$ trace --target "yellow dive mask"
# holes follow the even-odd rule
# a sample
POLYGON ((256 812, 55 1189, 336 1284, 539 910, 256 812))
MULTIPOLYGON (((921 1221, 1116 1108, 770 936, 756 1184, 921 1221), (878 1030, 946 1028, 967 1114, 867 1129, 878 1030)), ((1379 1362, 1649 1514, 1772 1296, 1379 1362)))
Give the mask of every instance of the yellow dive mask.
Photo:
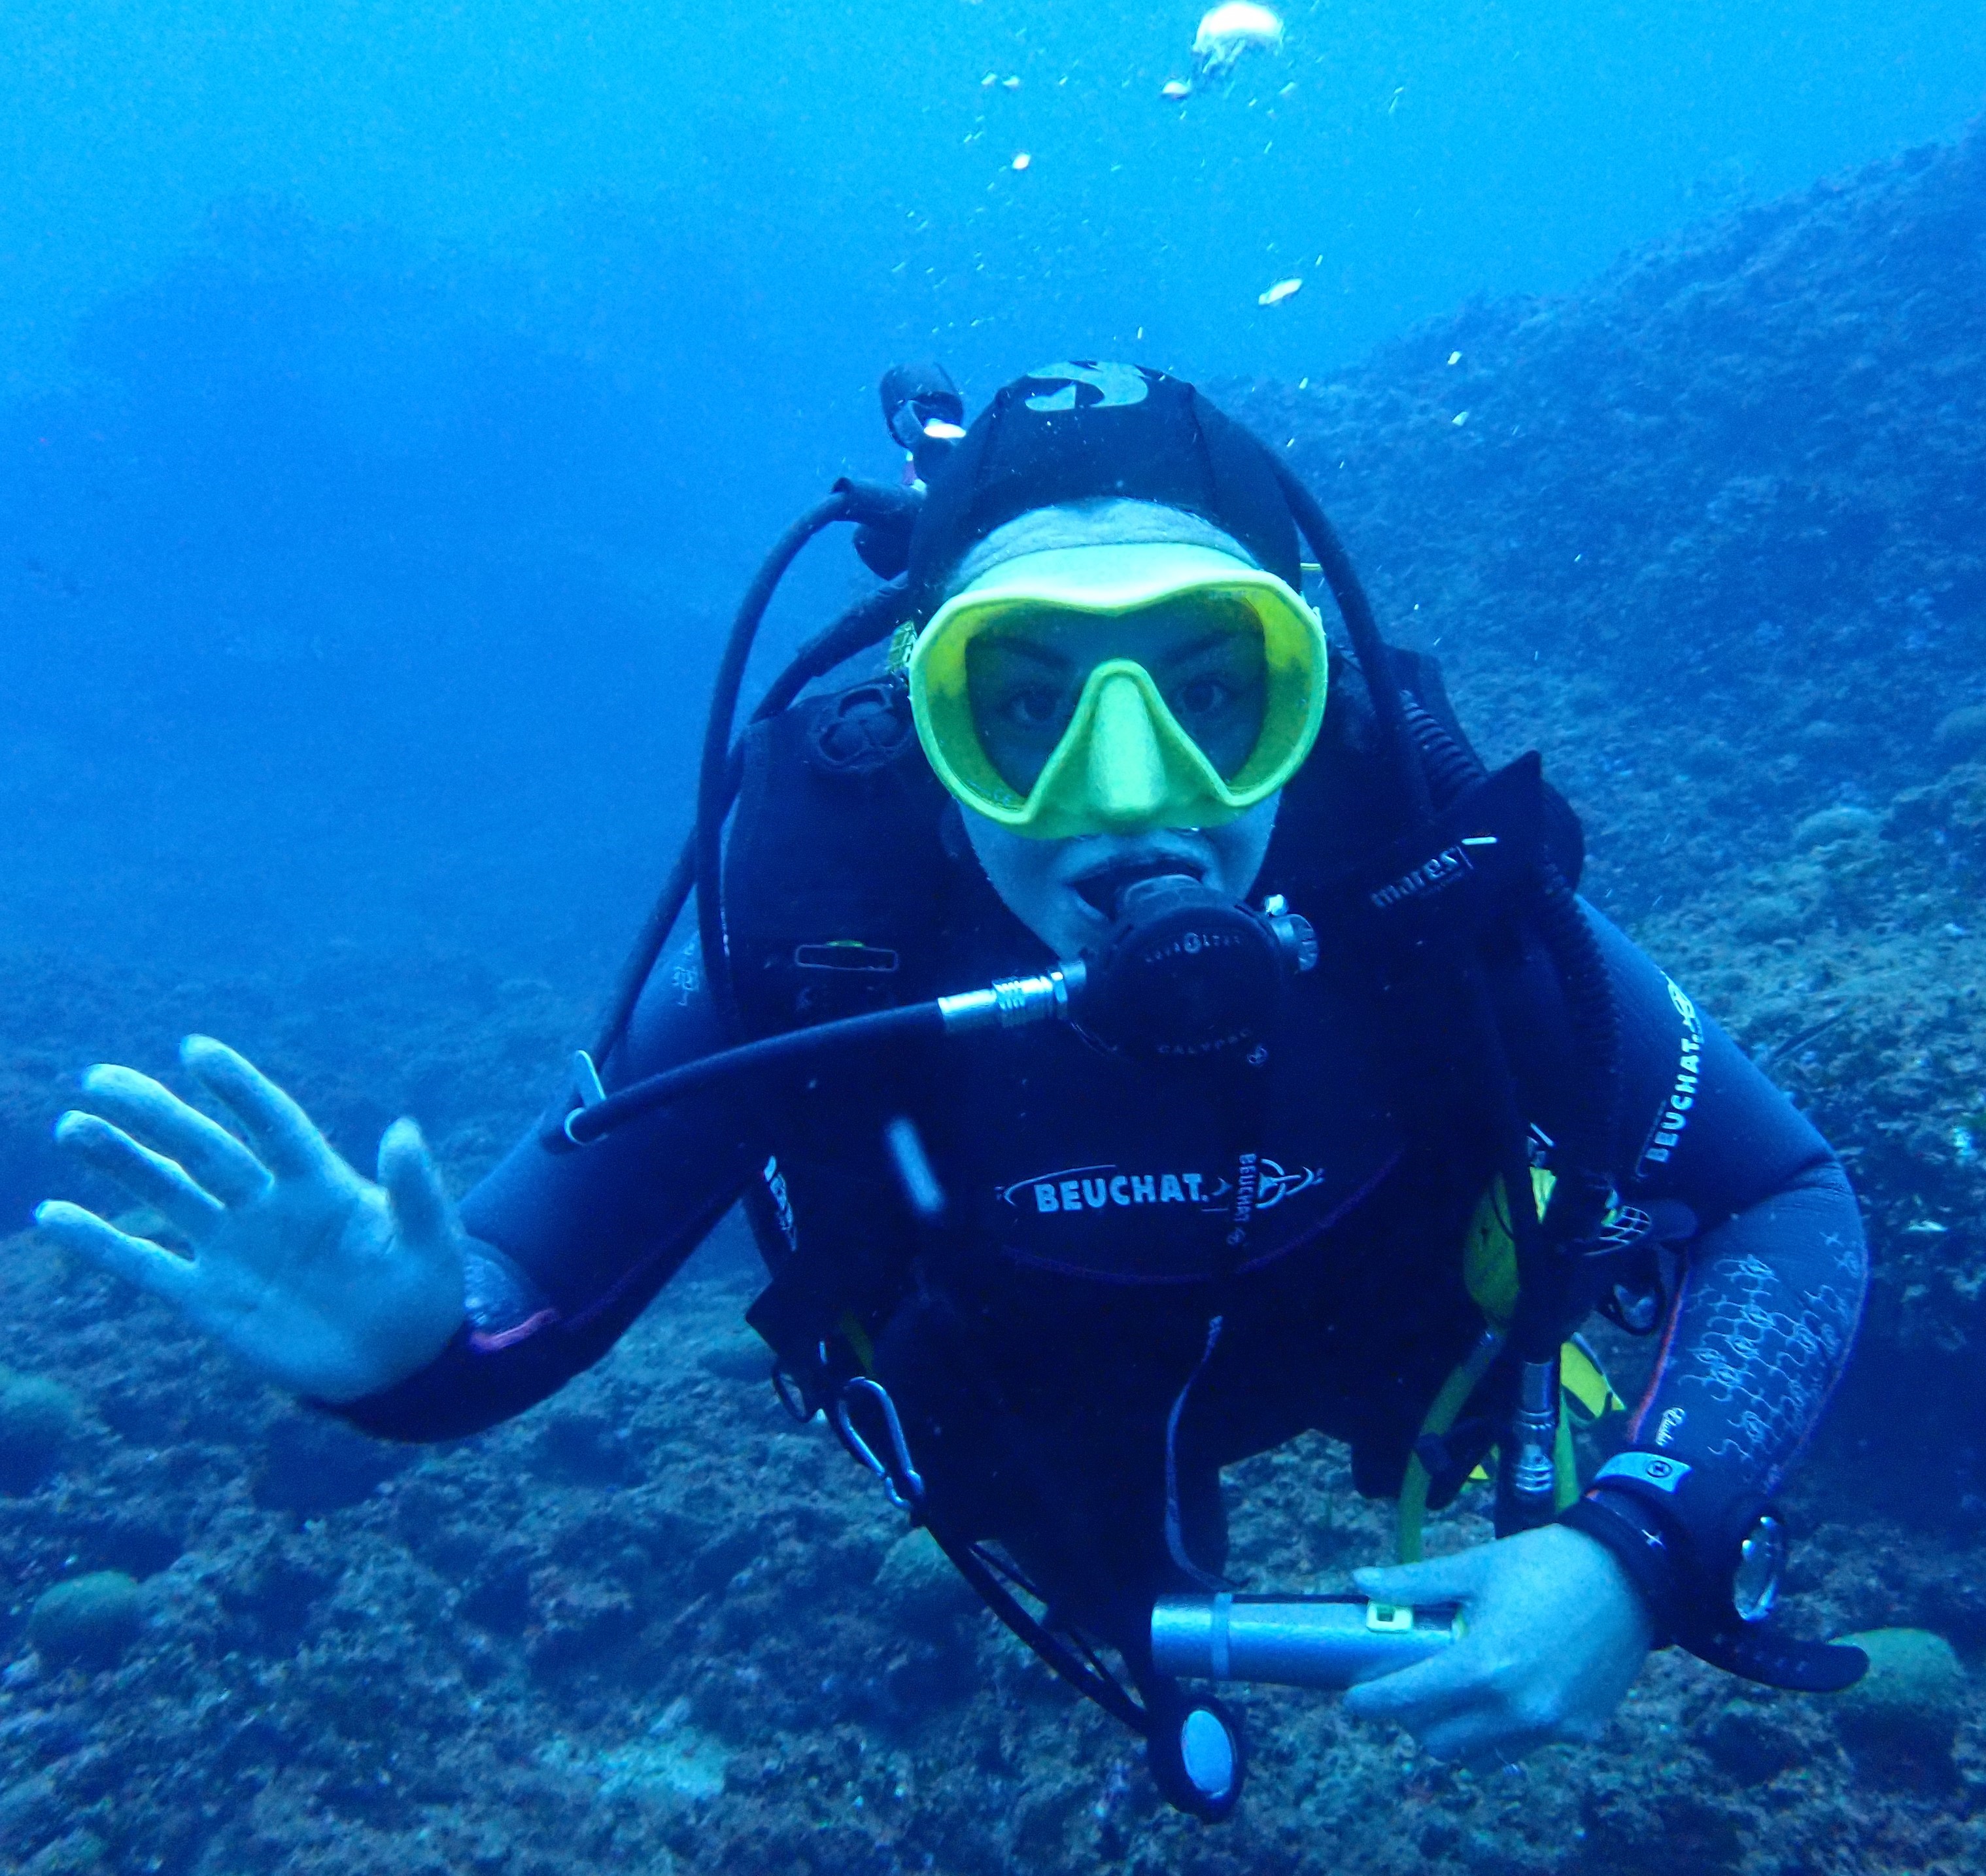
POLYGON ((943 604, 915 643, 907 670, 917 734, 937 775, 959 801, 1001 825, 1034 838, 1220 825, 1281 789, 1308 755, 1322 722, 1328 680, 1327 646, 1318 615, 1283 580, 1219 550, 1176 543, 1086 546, 1022 555, 1000 564, 943 604))

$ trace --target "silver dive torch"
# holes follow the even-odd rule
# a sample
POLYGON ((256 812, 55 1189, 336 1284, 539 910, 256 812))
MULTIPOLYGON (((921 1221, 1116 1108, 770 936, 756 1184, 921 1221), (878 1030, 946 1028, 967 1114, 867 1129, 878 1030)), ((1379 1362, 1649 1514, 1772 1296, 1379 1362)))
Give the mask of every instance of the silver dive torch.
POLYGON ((1155 1666, 1162 1672, 1183 1678, 1273 1683, 1319 1689, 1343 1689, 1395 1672, 1438 1654, 1463 1634, 1463 1616, 1454 1604, 1417 1608, 1350 1595, 1270 1595, 1224 1592, 1210 1595, 1178 1595, 1160 1599, 1153 1610, 1150 1631, 1155 1666))

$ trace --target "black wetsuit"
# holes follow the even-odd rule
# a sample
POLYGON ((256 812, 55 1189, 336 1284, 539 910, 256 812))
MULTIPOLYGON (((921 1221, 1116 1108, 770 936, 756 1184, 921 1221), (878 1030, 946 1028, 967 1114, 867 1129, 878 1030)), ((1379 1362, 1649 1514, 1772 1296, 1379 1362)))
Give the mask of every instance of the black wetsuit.
MULTIPOLYGON (((1403 1035, 1356 965, 1326 953, 1260 1064, 1161 1071, 1112 1061, 1062 1029, 819 1064, 786 1085, 706 1092, 564 1155, 528 1137, 466 1199, 462 1216, 476 1240, 465 1328, 425 1372, 343 1411, 369 1431, 406 1439, 456 1437, 517 1414, 601 1357, 750 1183, 765 1176, 802 1241, 825 1234, 888 1305, 874 1317, 874 1365, 900 1405, 934 1508, 961 1535, 1002 1539, 1079 1619, 1121 1643, 1154 1595, 1220 1565, 1224 1546, 1217 1468, 1314 1427, 1350 1441, 1362 1490, 1395 1492, 1429 1400, 1483 1326, 1464 1286, 1459 1246, 1493 1167, 1452 1115, 1466 1064, 1440 1033, 1403 1035), (918 1226, 881 1141, 888 1121, 907 1115, 951 1202, 946 1229, 918 1226)), ((1642 953, 1594 914, 1621 1013, 1625 1050, 1614 1173, 1624 1202, 1683 1219, 1681 1281, 1631 1442, 1695 1468, 1699 1508, 1772 1493, 1813 1427, 1851 1346, 1865 1287, 1864 1244, 1852 1192, 1826 1144, 1796 1109, 1642 953)), ((1044 961, 955 842, 919 903, 944 940, 917 995, 968 987, 1044 961)), ((1493 953, 1490 978, 1534 1121, 1550 1134, 1564 1017, 1541 957, 1516 943, 1493 953)), ((620 1085, 722 1045, 693 947, 657 971, 608 1080, 620 1085)))

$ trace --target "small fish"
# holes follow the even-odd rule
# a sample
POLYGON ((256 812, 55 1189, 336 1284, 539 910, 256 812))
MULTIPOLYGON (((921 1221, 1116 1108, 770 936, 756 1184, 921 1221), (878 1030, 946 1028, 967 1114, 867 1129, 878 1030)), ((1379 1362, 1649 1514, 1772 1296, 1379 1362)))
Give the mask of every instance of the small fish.
POLYGON ((1463 355, 1459 350, 1451 351, 1447 358, 1446 363, 1450 368, 1461 363, 1463 355))
POLYGON ((954 442, 963 439, 967 433, 964 428, 942 419, 934 418, 927 421, 922 427, 922 432, 927 439, 954 442))
POLYGON ((1182 100, 1191 95, 1191 86, 1187 82, 1176 79, 1168 81, 1162 88, 1161 96, 1167 99, 1182 100))
POLYGON ((1001 81, 1002 87, 1011 91, 1015 91, 1021 88, 1022 82, 1019 76, 1011 76, 1001 81))
POLYGON ((1290 277, 1278 281, 1257 297, 1258 304, 1266 307, 1274 305, 1289 298, 1300 291, 1304 283, 1300 277, 1290 277))
POLYGON ((1025 151, 1017 153, 1012 160, 1011 167, 1015 172, 1026 171, 1031 166, 1032 160, 1031 154, 1025 151))

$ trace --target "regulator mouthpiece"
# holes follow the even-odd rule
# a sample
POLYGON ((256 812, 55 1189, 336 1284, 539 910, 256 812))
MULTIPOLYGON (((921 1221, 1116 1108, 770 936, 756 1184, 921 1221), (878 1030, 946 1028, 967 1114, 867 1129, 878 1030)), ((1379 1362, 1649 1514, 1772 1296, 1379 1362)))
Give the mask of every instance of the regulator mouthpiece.
POLYGON ((1084 1031, 1107 1047, 1139 1060, 1190 1061, 1250 1053, 1273 1028, 1288 981, 1316 964, 1317 943, 1312 927, 1276 897, 1258 909, 1226 898, 1189 875, 1168 874, 1134 880, 1118 896, 1113 925, 1088 965, 1076 1020, 1084 1031))

